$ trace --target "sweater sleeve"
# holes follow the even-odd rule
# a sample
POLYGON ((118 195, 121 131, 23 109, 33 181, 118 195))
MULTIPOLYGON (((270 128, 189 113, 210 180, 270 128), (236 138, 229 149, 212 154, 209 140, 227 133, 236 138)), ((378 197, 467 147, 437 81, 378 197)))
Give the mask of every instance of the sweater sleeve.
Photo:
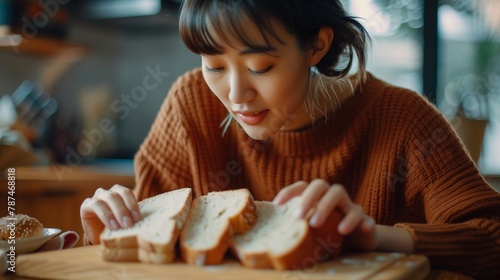
POLYGON ((139 200, 167 191, 184 187, 191 187, 192 183, 190 173, 190 161, 188 152, 190 145, 189 137, 184 125, 185 119, 183 115, 183 105, 178 95, 182 94, 182 90, 179 79, 172 87, 167 96, 146 138, 140 147, 134 158, 135 179, 136 183, 134 193, 139 200))
POLYGON ((431 261, 432 266, 460 272, 478 278, 500 278, 500 194, 487 184, 451 127, 434 106, 422 100, 413 100, 408 109, 412 118, 409 122, 406 154, 407 168, 406 192, 409 203, 424 210, 426 223, 402 223, 395 226, 407 229, 413 236, 415 243, 415 253, 427 255, 431 261))

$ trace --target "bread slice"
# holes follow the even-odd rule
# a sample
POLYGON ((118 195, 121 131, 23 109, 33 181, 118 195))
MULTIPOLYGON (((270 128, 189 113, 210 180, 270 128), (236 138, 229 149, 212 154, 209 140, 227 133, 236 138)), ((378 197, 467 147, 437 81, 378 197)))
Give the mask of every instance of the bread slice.
POLYGON ((278 207, 271 202, 256 201, 258 219, 256 223, 248 232, 234 236, 232 245, 232 249, 245 267, 256 268, 273 268, 278 270, 299 269, 309 267, 339 254, 344 237, 337 232, 337 227, 341 217, 340 213, 336 211, 332 212, 323 226, 316 229, 309 226, 307 218, 300 219, 296 217, 296 210, 299 206, 301 198, 297 197, 278 207))
POLYGON ((139 261, 138 256, 138 248, 108 248, 103 246, 101 250, 101 254, 102 254, 104 260, 109 261, 131 262, 137 262, 139 261))
POLYGON ((105 229, 100 236, 100 240, 103 248, 102 252, 104 260, 111 261, 136 261, 158 263, 172 262, 175 258, 175 245, 178 239, 180 230, 185 222, 191 206, 192 198, 192 192, 190 188, 184 188, 160 194, 143 200, 138 203, 142 218, 130 228, 115 230, 105 229))
POLYGON ((193 202, 192 208, 181 234, 180 240, 181 252, 183 258, 188 264, 199 265, 212 265, 221 263, 225 253, 230 245, 233 233, 243 233, 250 229, 255 222, 256 218, 256 210, 252 196, 247 189, 232 190, 208 193, 207 195, 196 198, 193 202))

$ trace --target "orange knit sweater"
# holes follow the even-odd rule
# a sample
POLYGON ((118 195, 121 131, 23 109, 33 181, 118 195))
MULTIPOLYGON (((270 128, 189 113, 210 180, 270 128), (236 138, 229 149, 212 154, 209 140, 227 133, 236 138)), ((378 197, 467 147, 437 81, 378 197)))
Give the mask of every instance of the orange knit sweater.
POLYGON ((212 191, 237 188, 248 188, 257 200, 272 200, 281 188, 299 180, 310 181, 317 178, 344 185, 354 202, 362 205, 366 213, 374 218, 378 224, 391 225, 409 230, 414 238, 416 253, 428 255, 433 266, 456 271, 477 277, 500 277, 500 194, 493 190, 481 176, 450 126, 433 105, 414 92, 389 85, 369 75, 369 80, 348 100, 326 120, 304 131, 280 131, 269 141, 254 141, 234 122, 223 137, 220 122, 229 114, 204 81, 199 68, 179 78, 172 87, 148 135, 135 157, 137 185, 134 193, 140 199, 173 189, 190 186, 196 196, 212 191))

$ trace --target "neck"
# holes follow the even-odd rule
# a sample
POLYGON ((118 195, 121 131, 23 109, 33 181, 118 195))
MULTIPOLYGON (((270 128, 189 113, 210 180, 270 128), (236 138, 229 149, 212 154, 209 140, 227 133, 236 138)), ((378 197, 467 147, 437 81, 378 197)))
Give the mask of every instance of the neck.
POLYGON ((305 101, 305 106, 310 115, 313 122, 326 118, 341 107, 341 106, 349 97, 353 95, 354 91, 351 80, 347 78, 342 78, 342 79, 331 77, 327 77, 322 75, 316 74, 313 79, 311 89, 305 101))
POLYGON ((332 77, 327 77, 320 74, 313 74, 311 77, 310 87, 305 100, 304 99, 303 114, 305 115, 306 123, 300 127, 291 130, 303 130, 312 127, 315 123, 327 121, 328 117, 341 107, 342 104, 354 94, 354 90, 352 82, 349 78, 345 78, 341 79, 332 77))

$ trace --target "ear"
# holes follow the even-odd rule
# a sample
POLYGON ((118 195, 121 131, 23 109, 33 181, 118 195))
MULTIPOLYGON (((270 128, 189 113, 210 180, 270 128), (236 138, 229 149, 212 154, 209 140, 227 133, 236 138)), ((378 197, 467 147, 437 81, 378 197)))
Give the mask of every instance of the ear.
POLYGON ((313 66, 319 63, 328 51, 332 43, 334 36, 334 30, 330 27, 322 27, 319 31, 316 39, 312 42, 310 51, 309 60, 309 66, 313 66))

